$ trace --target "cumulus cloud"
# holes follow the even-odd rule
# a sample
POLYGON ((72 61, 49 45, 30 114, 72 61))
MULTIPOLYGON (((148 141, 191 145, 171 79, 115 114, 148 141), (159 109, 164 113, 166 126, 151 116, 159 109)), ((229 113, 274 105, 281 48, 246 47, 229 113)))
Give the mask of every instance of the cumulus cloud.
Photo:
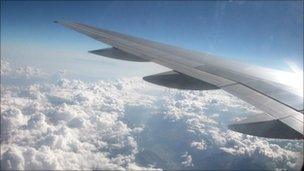
POLYGON ((203 141, 197 142, 195 141, 191 142, 190 147, 197 148, 195 149, 201 150, 205 150, 207 147, 205 141, 201 140, 203 141))
POLYGON ((32 66, 27 66, 15 67, 11 66, 9 62, 2 60, 1 61, 1 76, 2 86, 3 84, 10 85, 21 86, 28 85, 26 86, 36 83, 40 83, 45 82, 49 75, 42 70, 38 68, 30 67, 32 66))
MULTIPOLYGON (((194 156, 203 159, 206 157, 206 153, 213 154, 215 157, 219 153, 224 153, 220 157, 225 157, 226 164, 236 168, 242 163, 235 162, 244 160, 242 159, 251 158, 247 165, 261 165, 260 168, 271 169, 271 168, 286 169, 290 169, 301 168, 303 161, 303 147, 299 147, 297 143, 303 146, 303 141, 294 141, 279 140, 273 141, 270 139, 263 138, 242 134, 228 130, 221 124, 225 123, 225 114, 231 115, 226 124, 233 120, 234 120, 233 113, 229 112, 259 113, 259 111, 248 104, 222 91, 196 92, 181 92, 177 90, 170 90, 162 97, 163 101, 162 105, 167 106, 163 108, 164 112, 162 113, 163 117, 171 121, 183 123, 185 126, 189 135, 194 133, 195 135, 189 143, 189 146, 198 151, 192 151, 193 154, 198 154, 194 156), (295 148, 292 150, 286 148, 292 142, 295 148), (225 155, 234 156, 227 159, 225 155), (218 115, 219 111, 223 115, 218 115), (216 110, 213 109, 217 106, 216 110), (238 111, 235 109, 241 109, 238 111)), ((185 156, 189 155, 193 157, 191 154, 191 149, 188 148, 189 152, 185 156)), ((195 161, 193 161, 193 165, 200 164, 195 161)), ((226 168, 226 166, 222 166, 218 168, 226 168)), ((205 169, 212 169, 212 167, 208 167, 205 169)))
POLYGON ((187 153, 189 152, 184 152, 186 153, 181 156, 181 157, 185 160, 181 162, 182 165, 186 167, 190 167, 193 166, 192 160, 192 156, 187 153))
MULTIPOLYGON (((94 84, 88 84, 75 80, 63 80, 55 84, 32 84, 26 87, 10 86, 1 85, 1 166, 5 169, 124 169, 122 168, 145 169, 134 162, 134 156, 137 152, 137 144, 132 133, 139 130, 131 130, 121 119, 123 116, 125 99, 123 99, 126 94, 123 89, 128 89, 128 83, 119 81, 113 83, 101 82, 94 84)), ((12 72, 10 76, 23 75, 30 79, 40 74, 40 70, 32 69, 25 67, 12 72)))
POLYGON ((11 69, 8 62, 3 60, 1 60, 1 75, 9 73, 11 69))
POLYGON ((25 67, 13 70, 8 63, 1 65, 1 76, 4 72, 7 78, 17 78, 16 75, 21 75, 32 82, 22 86, 7 84, 1 84, 1 169, 25 169, 29 170, 38 169, 79 169, 154 170, 158 168, 171 169, 184 169, 188 168, 207 169, 233 169, 233 167, 240 167, 244 159, 250 159, 249 164, 258 165, 262 168, 271 169, 277 168, 290 169, 299 169, 303 161, 301 155, 303 155, 302 141, 277 141, 245 135, 227 130, 227 123, 244 113, 255 113, 260 112, 250 105, 223 91, 182 91, 163 88, 156 88, 145 82, 140 78, 121 79, 114 81, 101 81, 89 83, 78 80, 68 80, 61 77, 55 82, 36 82, 33 78, 46 77, 41 70, 25 67))
POLYGON ((47 75, 46 74, 46 73, 41 70, 42 69, 32 67, 30 66, 24 66, 16 68, 12 68, 9 62, 2 60, 1 61, 1 75, 6 76, 4 75, 9 75, 11 77, 20 77, 18 78, 24 77, 28 79, 39 78, 47 75))

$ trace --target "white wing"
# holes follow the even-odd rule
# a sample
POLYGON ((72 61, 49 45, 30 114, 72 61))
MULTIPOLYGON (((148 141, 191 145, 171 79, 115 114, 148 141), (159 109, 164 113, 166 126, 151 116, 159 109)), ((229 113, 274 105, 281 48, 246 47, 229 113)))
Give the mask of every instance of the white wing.
POLYGON ((294 92, 287 86, 274 81, 271 76, 271 69, 253 66, 225 60, 212 55, 192 51, 156 42, 130 36, 111 31, 77 23, 56 22, 55 22, 89 36, 97 40, 112 46, 113 48, 91 51, 93 53, 112 58, 125 60, 142 62, 149 61, 154 62, 172 69, 173 71, 150 76, 143 78, 147 81, 168 87, 199 90, 212 89, 222 89, 238 97, 264 111, 264 115, 252 117, 230 125, 229 128, 236 131, 244 133, 258 136, 274 138, 303 139, 303 100, 303 96, 294 92))

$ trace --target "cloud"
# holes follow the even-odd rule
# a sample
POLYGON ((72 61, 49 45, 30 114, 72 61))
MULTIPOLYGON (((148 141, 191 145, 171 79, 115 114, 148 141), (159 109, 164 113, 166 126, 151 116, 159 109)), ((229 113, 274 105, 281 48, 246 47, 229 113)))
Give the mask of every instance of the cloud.
POLYGON ((3 75, 9 73, 11 69, 8 62, 3 60, 1 60, 1 75, 3 75))
POLYGON ((202 151, 203 149, 204 151, 207 147, 205 141, 201 140, 203 141, 197 142, 195 141, 191 142, 190 147, 192 147, 202 151))
POLYGON ((185 160, 181 162, 182 165, 186 167, 190 167, 193 166, 192 160, 192 156, 187 153, 189 152, 184 152, 186 153, 181 156, 181 157, 185 160))
POLYGON ((25 77, 27 79, 39 78, 47 75, 46 74, 46 73, 42 71, 42 70, 38 68, 34 68, 30 66, 23 66, 16 68, 12 68, 9 62, 2 60, 1 61, 1 75, 9 75, 11 77, 20 77, 18 78, 25 77))
POLYGON ((28 84, 22 85, 5 83, 1 85, 1 169, 25 169, 29 170, 38 169, 77 169, 154 170, 158 168, 171 169, 210 169, 214 168, 223 169, 229 169, 240 168, 245 159, 249 159, 247 164, 258 165, 262 168, 268 168, 299 169, 303 161, 301 155, 303 155, 302 141, 277 141, 245 135, 227 130, 227 124, 236 117, 241 117, 245 113, 258 113, 259 111, 250 105, 229 94, 222 91, 182 91, 156 87, 144 82, 141 78, 133 78, 89 83, 78 80, 64 79, 62 75, 54 82, 47 82, 48 78, 41 82, 37 82, 32 78, 47 77, 53 76, 43 75, 41 70, 30 68, 12 69, 7 62, 1 70, 8 79, 21 75, 28 80, 28 84))
POLYGON ((17 67, 17 68, 10 65, 7 61, 1 60, 1 84, 3 85, 22 86, 27 86, 36 83, 40 83, 45 82, 50 75, 44 72, 40 69, 38 68, 34 68, 30 66, 25 66, 17 67))
MULTIPOLYGON (((206 154, 215 156, 219 153, 223 153, 221 157, 225 157, 226 166, 218 167, 222 169, 233 168, 237 169, 240 166, 243 159, 250 158, 251 161, 246 164, 251 165, 260 165, 259 167, 267 169, 275 168, 282 169, 290 169, 301 168, 303 161, 302 157, 303 153, 303 147, 295 148, 292 150, 286 148, 289 143, 295 143, 294 146, 298 143, 303 145, 303 141, 274 140, 242 134, 228 130, 221 125, 225 123, 225 113, 230 115, 227 124, 234 118, 232 112, 257 113, 261 112, 254 109, 251 106, 224 92, 220 91, 196 92, 191 91, 183 92, 176 90, 169 90, 162 98, 162 117, 172 122, 178 122, 183 124, 187 131, 185 136, 190 138, 188 143, 191 148, 187 148, 188 151, 186 156, 191 155, 191 163, 195 166, 202 160, 192 160, 196 158, 200 158, 203 160, 206 156, 206 154), (238 112, 236 108, 242 108, 238 112), (224 156, 232 156, 229 158, 224 156), (223 113, 220 115, 217 113, 223 113), (195 136, 190 135, 195 134, 195 136)), ((208 167, 204 169, 213 169, 208 167)), ((204 165, 200 165, 200 167, 204 167, 204 165)))
MULTIPOLYGON (((121 119, 124 109, 124 89, 128 89, 128 83, 116 82, 112 83, 104 82, 93 84, 88 84, 75 80, 71 81, 62 79, 61 81, 55 84, 34 84, 24 87, 1 85, 1 131, 2 143, 1 164, 3 169, 110 169, 137 168, 144 169, 144 167, 137 166, 134 160, 134 156, 137 152, 137 144, 133 136, 134 131, 127 126, 121 119)), ((11 76, 19 75, 23 75, 30 79, 41 73, 37 70, 26 67, 12 72, 11 76)))
POLYGON ((27 78, 39 77, 43 76, 43 72, 39 69, 30 67, 31 66, 26 66, 24 67, 20 67, 15 70, 16 77, 17 76, 25 76, 27 78))

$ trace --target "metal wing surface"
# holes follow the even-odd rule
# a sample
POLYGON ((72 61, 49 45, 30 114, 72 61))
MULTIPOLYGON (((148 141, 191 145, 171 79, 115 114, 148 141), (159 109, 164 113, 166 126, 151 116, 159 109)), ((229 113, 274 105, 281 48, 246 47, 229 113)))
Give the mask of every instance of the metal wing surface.
POLYGON ((222 89, 262 110, 266 114, 251 117, 233 124, 229 126, 229 129, 247 134, 271 138, 296 139, 303 139, 303 94, 295 91, 289 86, 282 84, 275 80, 272 74, 274 70, 266 68, 245 64, 220 58, 206 53, 202 53, 181 48, 123 34, 78 23, 73 23, 61 22, 55 21, 64 26, 84 34, 92 38, 112 46, 112 48, 101 50, 92 51, 93 53, 108 57, 130 61, 145 62, 149 61, 157 63, 173 70, 171 73, 163 73, 147 77, 145 80, 164 86, 182 89, 193 89, 197 90, 210 89, 222 89), (204 88, 199 88, 199 86, 204 86, 204 88), (173 85, 176 80, 176 86, 173 85), (194 80, 189 81, 189 78, 194 80))

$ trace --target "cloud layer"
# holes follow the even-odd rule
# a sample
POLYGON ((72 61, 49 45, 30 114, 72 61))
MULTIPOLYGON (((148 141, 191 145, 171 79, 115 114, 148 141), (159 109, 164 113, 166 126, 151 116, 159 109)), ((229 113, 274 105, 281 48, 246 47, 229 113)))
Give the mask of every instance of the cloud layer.
POLYGON ((237 117, 242 117, 246 113, 258 113, 256 109, 242 101, 222 91, 181 91, 156 87, 144 82, 141 78, 122 79, 114 81, 102 81, 91 83, 57 77, 55 81, 49 82, 51 76, 44 74, 40 70, 29 67, 23 67, 13 70, 7 62, 1 61, 1 76, 6 77, 1 86, 1 169, 116 169, 131 169, 138 170, 162 168, 167 169, 234 169, 239 168, 272 169, 276 168, 291 169, 300 169, 303 159, 303 141, 289 141, 265 139, 241 134, 227 130, 227 124, 237 117), (12 85, 10 80, 14 80, 12 85))

